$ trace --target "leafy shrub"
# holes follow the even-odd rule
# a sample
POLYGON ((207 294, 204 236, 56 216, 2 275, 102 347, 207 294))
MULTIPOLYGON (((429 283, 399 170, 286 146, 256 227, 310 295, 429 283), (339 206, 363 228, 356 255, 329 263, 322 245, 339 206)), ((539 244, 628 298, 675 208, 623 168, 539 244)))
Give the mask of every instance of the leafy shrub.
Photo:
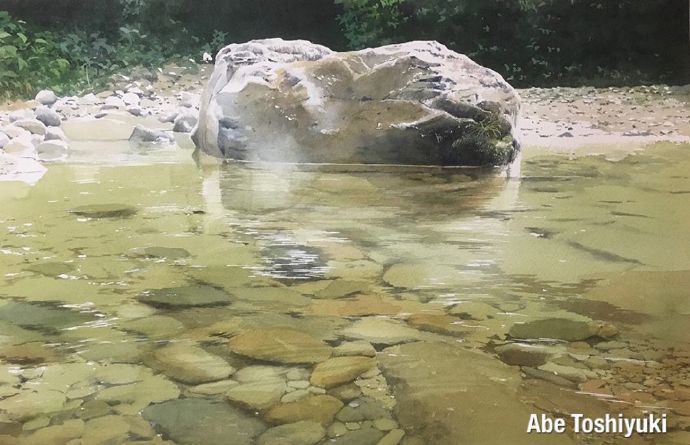
POLYGON ((53 35, 47 32, 32 33, 27 30, 24 22, 12 20, 6 12, 0 10, 0 96, 7 97, 14 94, 30 94, 40 87, 49 87, 59 92, 63 91, 63 85, 67 83, 72 76, 71 64, 68 60, 61 56, 53 35))

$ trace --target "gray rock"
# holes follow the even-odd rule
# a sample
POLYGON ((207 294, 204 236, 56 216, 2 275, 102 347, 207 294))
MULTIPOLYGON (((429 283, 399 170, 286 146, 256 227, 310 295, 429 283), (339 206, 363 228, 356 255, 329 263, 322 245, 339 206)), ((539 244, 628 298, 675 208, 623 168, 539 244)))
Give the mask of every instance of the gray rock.
POLYGON ((179 113, 177 112, 171 112, 169 113, 159 117, 159 121, 163 123, 174 123, 179 113))
POLYGON ((328 443, 335 445, 377 445, 384 435, 385 434, 377 429, 370 427, 364 428, 355 431, 351 431, 343 435, 330 440, 328 443))
POLYGON ((284 380, 276 379, 277 380, 260 381, 256 382, 244 383, 233 386, 226 394, 227 399, 232 402, 239 404, 249 409, 260 410, 268 409, 276 404, 280 401, 286 390, 286 385, 284 380))
POLYGON ((53 331, 80 326, 85 323, 94 321, 94 315, 67 309, 58 306, 46 304, 38 304, 18 302, 9 302, 0 307, 0 321, 6 321, 25 328, 30 329, 53 331))
POLYGON ((175 118, 174 123, 173 132, 184 133, 190 133, 198 121, 196 114, 190 110, 185 109, 180 112, 175 118))
POLYGON ((175 380, 194 385, 227 379, 236 370, 219 357, 209 353, 198 346, 182 343, 173 343, 155 351, 152 360, 153 366, 159 369, 169 377, 175 380))
POLYGON ((21 137, 13 139, 4 146, 5 153, 10 154, 17 156, 35 158, 37 154, 36 149, 32 141, 29 137, 21 137))
POLYGON ((538 367, 546 363, 546 359, 550 354, 542 348, 538 346, 524 344, 512 343, 497 347, 496 352, 501 360, 508 365, 517 366, 521 366, 538 367))
POLYGON ((57 127, 61 125, 61 118, 59 114, 55 111, 45 106, 40 106, 35 111, 36 119, 43 123, 45 125, 49 127, 57 127))
POLYGON ((257 445, 316 445, 325 435, 325 429, 317 422, 305 421, 278 426, 270 429, 263 433, 257 440, 257 445))
POLYGON ((40 90, 35 97, 36 101, 43 105, 49 106, 55 103, 58 99, 56 95, 53 91, 49 90, 40 90))
POLYGON ((509 163, 516 156, 519 144, 514 133, 519 107, 519 97, 500 75, 435 42, 411 42, 346 53, 335 53, 327 48, 304 41, 288 41, 269 39, 227 46, 218 53, 214 72, 201 100, 199 124, 193 139, 203 151, 218 157, 255 161, 419 164, 430 165, 492 165, 509 163))
POLYGON ((105 110, 112 109, 125 108, 126 104, 125 103, 120 97, 115 96, 111 96, 107 98, 106 97, 104 104, 101 108, 101 109, 105 110))
POLYGON ((141 116, 142 114, 142 110, 140 106, 136 105, 129 105, 131 106, 127 106, 126 111, 131 114, 135 116, 141 116))
POLYGON ((148 290, 137 296, 138 300, 155 307, 170 308, 200 307, 228 305, 232 302, 232 298, 228 293, 210 286, 204 285, 198 285, 194 286, 187 286, 148 290))
POLYGON ((336 419, 344 423, 351 422, 359 422, 367 420, 374 420, 384 418, 389 418, 393 415, 380 402, 374 399, 365 397, 352 401, 340 410, 336 416, 336 419))
POLYGON ((591 322, 580 320, 573 320, 565 318, 549 318, 522 323, 517 323, 513 325, 508 334, 513 338, 526 339, 555 339, 569 341, 576 341, 585 340, 597 335, 600 328, 591 322))
POLYGON ((170 134, 164 131, 147 128, 141 125, 137 125, 134 129, 129 139, 130 142, 138 144, 147 143, 151 143, 155 144, 159 143, 164 144, 170 144, 174 143, 174 137, 170 134))
POLYGON ((265 431, 266 427, 261 421, 224 402, 220 402, 194 398, 174 400, 150 406, 142 412, 142 417, 155 425, 155 429, 180 445, 227 445, 231 439, 232 445, 252 445, 256 437, 265 431))
POLYGON ((0 149, 3 149, 10 141, 10 139, 4 132, 0 132, 0 149))
POLYGON ((67 154, 69 148, 68 144, 64 141, 58 140, 52 140, 45 142, 41 143, 36 149, 38 153, 40 159, 46 161, 54 160, 64 158, 67 154))
POLYGON ((44 136, 46 133, 46 126, 42 122, 37 119, 21 119, 14 122, 14 125, 18 127, 26 130, 33 134, 44 136))
POLYGON ((113 204, 96 204, 77 207, 72 209, 70 212, 75 215, 85 217, 97 219, 106 218, 126 218, 134 215, 138 212, 136 208, 128 205, 111 203, 113 204))
POLYGON ((62 129, 58 127, 48 127, 46 133, 45 137, 45 141, 56 140, 68 141, 67 140, 67 138, 62 129))

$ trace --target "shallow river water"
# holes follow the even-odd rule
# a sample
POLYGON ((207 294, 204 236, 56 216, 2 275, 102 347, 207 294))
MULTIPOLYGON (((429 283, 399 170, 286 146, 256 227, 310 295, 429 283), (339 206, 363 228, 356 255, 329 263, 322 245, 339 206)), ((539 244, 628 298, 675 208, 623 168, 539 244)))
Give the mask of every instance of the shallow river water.
POLYGON ((469 445, 567 443, 688 444, 690 436, 690 147, 663 143, 615 160, 601 156, 572 156, 528 149, 523 157, 521 178, 507 179, 467 170, 392 168, 303 168, 233 164, 197 166, 187 149, 132 150, 126 143, 77 146, 69 160, 51 165, 38 184, 3 183, 0 189, 0 444, 118 444, 122 443, 219 444, 465 444, 469 445), (668 417, 669 433, 658 435, 584 434, 526 435, 530 413, 640 416, 649 412, 668 417))

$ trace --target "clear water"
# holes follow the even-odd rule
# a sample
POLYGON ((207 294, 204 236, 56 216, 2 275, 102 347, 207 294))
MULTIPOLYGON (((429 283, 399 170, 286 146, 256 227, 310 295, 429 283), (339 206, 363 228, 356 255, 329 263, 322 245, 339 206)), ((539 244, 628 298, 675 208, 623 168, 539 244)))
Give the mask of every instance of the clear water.
MULTIPOLYGON (((571 157, 527 150, 520 179, 484 176, 471 170, 409 169, 298 169, 291 167, 233 165, 197 167, 188 150, 132 151, 128 146, 83 144, 66 163, 53 164, 35 186, 7 182, 0 187, 0 272, 0 435, 40 443, 41 432, 79 418, 86 422, 76 434, 85 443, 124 443, 151 438, 151 432, 115 431, 113 418, 99 426, 91 412, 133 420, 147 404, 179 397, 224 400, 222 395, 190 394, 191 385, 169 379, 179 392, 164 385, 156 395, 135 400, 98 397, 106 389, 144 380, 150 389, 161 368, 150 364, 151 353, 168 342, 193 342, 239 369, 256 363, 231 353, 225 345, 233 329, 287 327, 300 330, 336 346, 343 340, 340 332, 364 316, 404 321, 412 314, 444 314, 457 303, 483 302, 495 311, 483 320, 456 320, 462 334, 411 325, 425 342, 442 342, 481 352, 495 362, 498 376, 505 367, 490 351, 504 339, 511 325, 550 313, 583 316, 615 326, 626 350, 643 355, 647 351, 670 351, 665 358, 630 357, 630 363, 656 363, 653 374, 638 370, 643 379, 655 378, 673 390, 689 383, 686 365, 677 366, 690 356, 690 199, 690 146, 661 144, 614 162, 602 156, 571 157), (234 297, 231 305, 170 308, 143 303, 139 297, 150 290, 203 285, 224 290, 234 297), (345 296, 315 298, 330 280, 357 282, 357 291, 345 296), (111 209, 131 207, 133 215, 106 217, 80 214, 78 209, 95 204, 114 204, 111 209), (112 364, 126 364, 107 378, 92 377, 112 364), (221 324, 228 329, 219 333, 207 328, 221 324)), ((605 403, 613 411, 668 407, 668 402, 649 382, 634 388, 639 404, 619 392, 605 398, 585 393, 581 386, 557 392, 522 374, 526 387, 518 402, 552 412, 569 412, 576 391, 584 404, 605 403)), ((387 382, 392 407, 405 389, 387 382)), ((609 382, 618 380, 616 367, 597 377, 609 382)), ((687 417, 675 415, 678 430, 690 424, 687 417)), ((410 413, 395 413, 403 429, 410 413)), ((607 358, 607 352, 593 349, 586 353, 607 358)), ((666 443, 663 438, 647 437, 645 443, 666 443)), ((566 349, 586 346, 557 344, 566 349)))

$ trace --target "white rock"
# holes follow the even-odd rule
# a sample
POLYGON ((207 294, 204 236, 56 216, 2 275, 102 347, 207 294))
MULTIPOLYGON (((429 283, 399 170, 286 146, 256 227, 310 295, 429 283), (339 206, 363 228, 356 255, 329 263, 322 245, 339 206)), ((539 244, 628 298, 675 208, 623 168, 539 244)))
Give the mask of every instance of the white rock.
POLYGON ((49 90, 43 90, 36 94, 35 100, 43 105, 48 105, 48 106, 53 104, 57 101, 57 97, 53 91, 49 90))
POLYGON ((23 128, 17 127, 13 125, 9 125, 2 128, 3 133, 4 133, 11 139, 21 137, 30 137, 31 133, 23 128))
POLYGON ((94 105, 100 103, 100 99, 94 94, 93 93, 89 93, 84 96, 79 100, 81 104, 86 105, 94 105))
POLYGON ((10 138, 3 132, 0 132, 0 149, 2 149, 10 142, 10 138))
POLYGON ((138 105, 140 102, 140 98, 137 94, 131 93, 125 93, 122 97, 122 101, 123 101, 125 105, 138 105))
POLYGON ((36 148, 30 138, 24 137, 18 137, 20 138, 15 138, 5 145, 4 149, 5 153, 10 154, 21 157, 35 158, 37 154, 36 148))
POLYGON ((33 111, 29 109, 20 109, 22 110, 17 110, 10 113, 9 118, 10 122, 13 122, 26 119, 34 119, 35 115, 33 111))
POLYGON ((107 98, 106 98, 103 106, 101 107, 103 110, 110 109, 124 108, 126 105, 122 99, 116 96, 111 96, 107 98))

